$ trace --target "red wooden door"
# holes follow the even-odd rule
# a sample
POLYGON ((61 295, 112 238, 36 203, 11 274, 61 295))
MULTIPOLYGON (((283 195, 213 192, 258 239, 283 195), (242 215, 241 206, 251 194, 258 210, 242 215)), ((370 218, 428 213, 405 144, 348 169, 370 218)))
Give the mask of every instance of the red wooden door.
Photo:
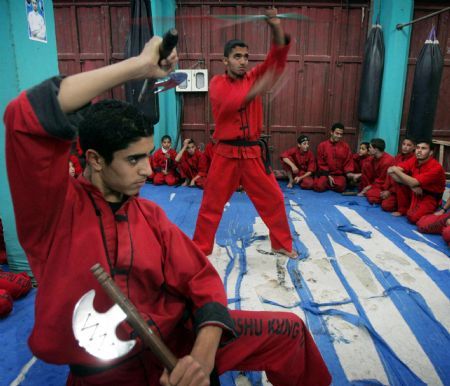
MULTIPOLYGON (((129 31, 130 9, 130 0, 102 0, 98 1, 86 0, 81 1, 53 0, 54 9, 58 54, 59 69, 61 74, 68 75, 101 67, 105 65, 123 60, 126 37, 129 31)), ((104 94, 100 98, 111 98, 124 99, 124 87, 119 87, 104 94)))
MULTIPOLYGON (((276 2, 279 13, 297 12, 309 17, 310 22, 283 21, 284 28, 293 38, 285 76, 277 87, 264 100, 264 125, 266 133, 271 135, 270 143, 273 150, 274 167, 279 168, 279 155, 281 151, 296 144, 296 138, 301 132, 310 135, 314 151, 319 142, 327 138, 329 129, 333 122, 342 121, 347 128, 345 136, 352 148, 356 149, 358 139, 357 98, 359 92, 360 70, 369 17, 367 1, 351 1, 349 7, 343 6, 341 1, 316 2, 292 2, 276 2)), ((179 44, 180 68, 208 68, 210 77, 223 72, 223 45, 227 40, 237 37, 247 42, 250 48, 250 62, 256 64, 264 59, 270 44, 269 28, 261 21, 234 25, 222 28, 223 24, 212 19, 198 17, 202 15, 245 14, 262 14, 267 6, 272 5, 274 1, 259 1, 256 5, 241 1, 233 2, 183 0, 178 3, 177 14, 177 27, 182 38, 179 44)), ((213 125, 207 93, 183 93, 182 137, 193 137, 198 142, 207 142, 210 129, 213 125)))

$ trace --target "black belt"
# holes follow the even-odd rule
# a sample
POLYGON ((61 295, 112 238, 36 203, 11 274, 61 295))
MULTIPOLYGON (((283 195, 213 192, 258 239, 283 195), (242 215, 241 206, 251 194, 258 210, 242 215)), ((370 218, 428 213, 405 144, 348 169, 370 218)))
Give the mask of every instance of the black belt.
POLYGON ((432 192, 427 190, 422 189, 423 193, 424 194, 431 195, 433 197, 438 201, 441 201, 442 199, 443 193, 432 192))
POLYGON ((269 150, 268 145, 266 140, 262 139, 255 141, 249 141, 242 139, 237 139, 235 140, 220 140, 220 142, 228 145, 245 147, 258 146, 261 148, 262 157, 265 168, 266 174, 272 174, 271 166, 271 162, 269 150))

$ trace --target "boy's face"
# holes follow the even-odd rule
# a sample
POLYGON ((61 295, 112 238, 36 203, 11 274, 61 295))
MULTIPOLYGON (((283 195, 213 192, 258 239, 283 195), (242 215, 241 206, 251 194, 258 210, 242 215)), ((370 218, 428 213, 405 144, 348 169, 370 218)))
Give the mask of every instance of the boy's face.
POLYGON ((407 139, 406 139, 402 141, 401 152, 404 156, 405 155, 412 153, 415 149, 414 143, 411 141, 407 139))
POLYGON ((358 151, 359 156, 364 156, 368 154, 368 149, 365 144, 361 144, 359 148, 359 153, 358 151))
POLYGON ((249 55, 247 47, 243 47, 235 46, 232 50, 229 56, 224 58, 223 61, 226 67, 228 75, 233 78, 242 78, 245 74, 247 70, 248 65, 248 61, 249 55))
POLYGON ((161 143, 162 147, 166 150, 169 150, 171 146, 171 140, 170 140, 166 138, 167 139, 164 139, 161 143))
POLYGON ((377 151, 377 149, 370 144, 369 147, 369 151, 368 151, 370 155, 375 155, 377 151))
POLYGON ((130 196, 136 195, 144 184, 151 171, 149 161, 149 156, 154 146, 153 141, 153 137, 144 137, 132 143, 125 149, 114 152, 112 162, 108 165, 103 165, 102 169, 100 173, 103 186, 103 190, 106 200, 110 202, 120 202, 123 194, 130 196))
POLYGON ((303 152, 307 152, 309 150, 310 144, 309 146, 309 141, 307 140, 305 141, 304 141, 300 144, 298 144, 299 149, 303 152))
POLYGON ((344 132, 344 130, 339 128, 337 128, 333 131, 330 131, 330 138, 331 142, 338 142, 342 139, 344 132))
POLYGON ((426 161, 432 155, 432 151, 427 143, 418 143, 415 150, 415 153, 417 160, 422 161, 426 161))
POLYGON ((196 148, 196 147, 195 143, 189 143, 187 147, 187 151, 189 155, 194 155, 196 148))

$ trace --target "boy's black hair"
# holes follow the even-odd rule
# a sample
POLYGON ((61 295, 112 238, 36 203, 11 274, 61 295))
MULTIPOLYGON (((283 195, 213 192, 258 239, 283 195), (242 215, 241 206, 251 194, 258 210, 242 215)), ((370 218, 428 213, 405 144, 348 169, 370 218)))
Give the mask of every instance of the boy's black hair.
POLYGON ((165 135, 161 137, 161 143, 166 139, 167 139, 171 142, 172 142, 172 138, 168 135, 165 135))
POLYGON ((372 147, 377 149, 381 151, 382 152, 384 152, 386 145, 384 140, 380 138, 374 138, 372 139, 371 139, 370 143, 372 147))
POLYGON ((418 145, 422 143, 424 143, 428 144, 431 151, 435 150, 434 149, 434 145, 431 139, 426 139, 426 138, 424 139, 419 139, 416 141, 415 142, 416 145, 418 145))
POLYGON ((306 135, 300 135, 297 139, 297 143, 300 144, 301 144, 306 141, 309 141, 309 137, 306 135))
POLYGON ((114 152, 125 149, 132 143, 136 142, 142 138, 153 136, 154 129, 148 118, 134 106, 126 102, 114 100, 103 100, 89 107, 82 120, 79 126, 79 140, 81 148, 84 154, 89 148, 96 151, 105 159, 106 165, 112 162, 114 152))
POLYGON ((367 150, 368 148, 369 150, 370 143, 368 142, 361 142, 360 145, 365 145, 367 150))
POLYGON ((407 140, 411 141, 415 146, 417 143, 415 139, 408 137, 406 137, 402 140, 407 140))
POLYGON ((248 48, 248 46, 244 41, 237 39, 234 39, 227 41, 224 46, 224 57, 229 57, 233 49, 233 48, 238 47, 248 48))
POLYGON ((344 125, 340 122, 337 122, 332 125, 331 130, 333 133, 336 129, 340 129, 344 130, 345 129, 344 125))

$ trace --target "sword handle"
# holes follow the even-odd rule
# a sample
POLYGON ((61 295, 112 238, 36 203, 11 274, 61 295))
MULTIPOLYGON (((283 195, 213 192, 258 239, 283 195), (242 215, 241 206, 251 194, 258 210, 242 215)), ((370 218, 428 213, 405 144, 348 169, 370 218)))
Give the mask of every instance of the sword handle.
MULTIPOLYGON (((160 55, 160 59, 158 63, 160 64, 161 61, 169 56, 171 52, 176 46, 178 42, 178 31, 174 28, 172 28, 166 32, 163 37, 160 47, 159 51, 160 55)), ((145 79, 143 86, 138 97, 138 103, 142 102, 144 95, 148 87, 149 80, 145 79)), ((154 80, 151 81, 154 82, 154 80)))
POLYGON ((146 346, 150 348, 153 353, 162 363, 167 368, 170 373, 176 365, 178 360, 163 342, 149 327, 136 308, 115 283, 107 272, 103 269, 101 265, 98 263, 91 267, 91 271, 112 301, 120 306, 127 316, 127 321, 135 330, 146 346))

